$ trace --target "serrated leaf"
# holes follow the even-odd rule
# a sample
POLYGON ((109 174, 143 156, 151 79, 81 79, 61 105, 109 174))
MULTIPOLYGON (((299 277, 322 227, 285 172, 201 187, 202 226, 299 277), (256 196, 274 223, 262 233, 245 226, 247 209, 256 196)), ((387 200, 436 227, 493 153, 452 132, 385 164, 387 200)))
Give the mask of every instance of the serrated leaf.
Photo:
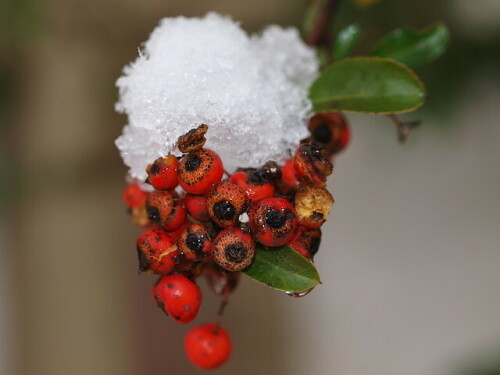
POLYGON ((288 246, 270 248, 257 246, 255 257, 251 266, 242 272, 255 280, 275 289, 288 292, 299 293, 308 291, 315 287, 320 281, 318 272, 313 264, 294 250, 288 246))
POLYGON ((361 27, 356 24, 351 24, 345 28, 340 31, 337 36, 334 43, 332 55, 334 59, 340 59, 345 57, 351 52, 358 42, 361 35, 361 27))
POLYGON ((445 25, 440 23, 420 31, 416 31, 403 28, 394 30, 379 41, 372 51, 371 55, 375 56, 392 58, 405 64, 411 67, 417 67, 428 63, 442 55, 448 46, 450 35, 449 31, 445 25))
POLYGON ((385 114, 409 112, 421 106, 425 100, 425 87, 416 74, 404 65, 391 59, 372 57, 357 57, 340 60, 327 67, 310 87, 309 95, 316 112, 327 111, 342 111, 364 113, 385 114))

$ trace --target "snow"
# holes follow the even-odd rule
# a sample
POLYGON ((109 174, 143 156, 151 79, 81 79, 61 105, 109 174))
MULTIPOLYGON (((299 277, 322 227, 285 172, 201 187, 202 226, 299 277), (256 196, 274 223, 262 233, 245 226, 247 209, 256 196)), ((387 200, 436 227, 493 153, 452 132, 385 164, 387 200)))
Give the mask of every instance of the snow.
POLYGON ((314 50, 304 44, 296 29, 271 26, 258 35, 249 36, 238 24, 229 18, 210 12, 204 18, 164 18, 145 43, 136 60, 124 68, 123 74, 117 81, 120 97, 115 109, 128 115, 128 122, 116 144, 132 178, 146 179, 145 167, 157 158, 171 152, 180 155, 175 146, 178 136, 203 123, 209 125, 206 147, 213 149, 220 155, 227 170, 232 173, 237 167, 257 167, 269 160, 282 161, 307 133, 306 122, 310 114, 311 104, 307 96, 308 88, 318 74, 318 63, 314 50))

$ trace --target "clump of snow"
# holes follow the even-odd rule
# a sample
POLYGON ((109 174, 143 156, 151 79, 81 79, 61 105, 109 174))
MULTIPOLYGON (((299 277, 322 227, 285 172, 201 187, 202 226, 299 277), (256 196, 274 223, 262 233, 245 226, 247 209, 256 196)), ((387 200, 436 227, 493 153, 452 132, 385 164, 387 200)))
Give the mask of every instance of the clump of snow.
POLYGON ((270 26, 259 35, 249 37, 232 19, 211 12, 203 18, 164 18, 153 32, 135 61, 124 68, 124 75, 117 80, 120 96, 116 109, 128 115, 129 124, 124 127, 122 135, 115 141, 131 176, 142 180, 146 178, 145 168, 157 158, 172 152, 178 154, 175 144, 179 136, 203 123, 209 125, 206 146, 219 153, 227 170, 231 172, 238 167, 257 167, 269 160, 282 161, 307 133, 306 124, 311 107, 307 92, 318 71, 318 62, 314 51, 302 42, 296 29, 270 26))

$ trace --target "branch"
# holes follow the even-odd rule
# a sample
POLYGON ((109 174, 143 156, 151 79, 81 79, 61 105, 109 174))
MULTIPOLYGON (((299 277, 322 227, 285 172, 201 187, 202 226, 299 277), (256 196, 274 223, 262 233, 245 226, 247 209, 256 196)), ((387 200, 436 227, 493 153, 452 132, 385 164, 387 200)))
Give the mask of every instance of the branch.
POLYGON ((341 0, 312 0, 315 1, 319 1, 323 2, 321 9, 319 11, 313 28, 309 35, 307 36, 306 41, 308 45, 316 47, 322 47, 331 48, 332 40, 332 36, 330 30, 330 26, 333 20, 338 4, 341 0))

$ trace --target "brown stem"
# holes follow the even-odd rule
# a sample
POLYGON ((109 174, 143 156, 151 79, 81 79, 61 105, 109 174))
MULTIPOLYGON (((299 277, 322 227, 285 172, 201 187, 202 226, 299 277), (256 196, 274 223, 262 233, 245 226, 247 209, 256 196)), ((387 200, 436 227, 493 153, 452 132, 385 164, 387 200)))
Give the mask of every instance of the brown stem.
POLYGON ((306 42, 311 46, 318 47, 325 47, 329 50, 331 48, 332 36, 330 30, 330 26, 337 8, 340 0, 312 0, 315 1, 322 1, 323 5, 319 11, 312 30, 306 38, 306 42))
POLYGON ((224 312, 227 305, 228 305, 229 293, 224 293, 221 297, 221 301, 217 315, 216 320, 215 334, 216 333, 217 333, 221 325, 223 317, 224 312))
POLYGON ((422 122, 419 120, 402 122, 396 115, 391 114, 386 116, 392 121, 396 128, 398 134, 398 138, 399 142, 404 143, 408 138, 412 130, 419 126, 422 122))

